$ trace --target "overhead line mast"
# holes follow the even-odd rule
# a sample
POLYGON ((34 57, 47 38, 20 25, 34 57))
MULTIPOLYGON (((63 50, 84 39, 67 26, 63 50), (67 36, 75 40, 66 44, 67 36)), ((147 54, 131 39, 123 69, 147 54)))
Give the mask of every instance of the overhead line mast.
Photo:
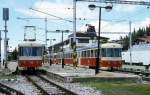
POLYGON ((91 2, 95 2, 104 3, 108 3, 121 4, 125 4, 138 5, 145 5, 149 7, 150 6, 150 2, 140 1, 135 1, 121 0, 77 0, 75 1, 80 1, 91 2))

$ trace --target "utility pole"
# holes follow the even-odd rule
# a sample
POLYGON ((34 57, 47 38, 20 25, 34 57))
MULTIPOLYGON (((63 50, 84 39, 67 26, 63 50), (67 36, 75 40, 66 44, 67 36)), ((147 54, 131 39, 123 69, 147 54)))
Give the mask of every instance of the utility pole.
POLYGON ((1 31, 5 31, 4 30, 0 30, 0 69, 1 67, 1 63, 2 65, 1 60, 1 39, 2 41, 1 35, 1 31))
POLYGON ((4 42, 4 58, 5 64, 5 68, 9 68, 7 66, 7 49, 8 45, 7 32, 8 32, 7 27, 7 22, 9 19, 9 9, 7 8, 3 8, 3 19, 5 22, 5 27, 4 25, 5 30, 4 28, 5 35, 4 42))
POLYGON ((73 64, 75 68, 77 65, 77 58, 76 45, 76 1, 78 0, 73 0, 73 40, 72 44, 73 54, 73 64))
POLYGON ((131 26, 132 22, 130 20, 129 22, 129 39, 130 37, 129 42, 130 54, 130 65, 132 65, 132 37, 131 30, 131 26))
POLYGON ((46 52, 47 50, 47 18, 45 16, 45 42, 46 52))

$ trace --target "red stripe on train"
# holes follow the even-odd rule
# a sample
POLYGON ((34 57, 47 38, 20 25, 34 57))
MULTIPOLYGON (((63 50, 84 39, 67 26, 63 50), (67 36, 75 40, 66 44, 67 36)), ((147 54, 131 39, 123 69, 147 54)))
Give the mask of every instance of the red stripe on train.
POLYGON ((32 67, 35 68, 43 66, 42 65, 42 60, 20 60, 18 61, 18 65, 19 67, 32 68, 32 67))

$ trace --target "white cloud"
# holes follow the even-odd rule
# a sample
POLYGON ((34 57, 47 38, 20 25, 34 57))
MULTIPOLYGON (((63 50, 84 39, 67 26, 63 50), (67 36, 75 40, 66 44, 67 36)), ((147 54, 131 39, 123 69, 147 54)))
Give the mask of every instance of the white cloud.
POLYGON ((133 29, 134 27, 136 31, 137 30, 141 27, 142 29, 142 27, 146 27, 146 26, 150 25, 150 17, 149 19, 148 17, 143 20, 144 21, 133 23, 133 29))
POLYGON ((141 22, 141 26, 145 26, 150 24, 150 18, 145 18, 145 20, 141 22))
MULTIPOLYGON (((41 2, 43 1, 37 1, 39 2, 35 2, 34 6, 33 4, 33 9, 41 11, 45 13, 51 14, 59 17, 66 18, 72 17, 72 12, 73 14, 72 9, 72 5, 60 3, 52 2, 45 1, 41 2)), ((16 11, 21 13, 25 15, 26 16, 42 17, 45 17, 46 16, 50 18, 55 18, 51 16, 49 16, 47 15, 39 12, 35 12, 37 11, 27 9, 19 8, 20 9, 16 9, 16 11)))
POLYGON ((119 5, 114 8, 116 11, 123 12, 132 12, 136 11, 138 6, 130 5, 119 5))

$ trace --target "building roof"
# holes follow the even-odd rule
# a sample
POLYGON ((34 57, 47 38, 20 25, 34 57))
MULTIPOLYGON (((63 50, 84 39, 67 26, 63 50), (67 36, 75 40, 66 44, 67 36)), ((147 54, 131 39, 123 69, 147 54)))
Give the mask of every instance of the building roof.
POLYGON ((141 38, 138 38, 138 40, 145 42, 150 42, 150 36, 145 36, 141 38))
MULTIPOLYGON (((76 32, 76 37, 96 37, 96 33, 95 32, 91 32, 87 33, 88 32, 84 33, 80 32, 76 32)), ((72 37, 73 37, 73 33, 68 36, 69 38, 72 37)))

